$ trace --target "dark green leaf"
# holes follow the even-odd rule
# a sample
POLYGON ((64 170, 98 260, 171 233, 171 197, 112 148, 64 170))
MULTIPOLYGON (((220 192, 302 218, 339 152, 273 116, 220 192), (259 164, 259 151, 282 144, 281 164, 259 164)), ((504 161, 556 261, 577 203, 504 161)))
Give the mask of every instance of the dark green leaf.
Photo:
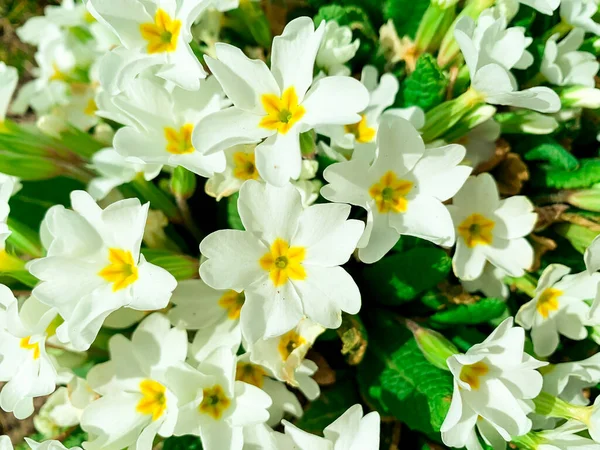
POLYGON ((398 36, 402 37, 407 36, 414 38, 416 34, 420 21, 429 5, 429 1, 399 0, 386 0, 384 6, 383 11, 385 20, 392 19, 397 30, 398 36))
POLYGON ((432 55, 426 53, 419 57, 414 72, 408 76, 404 82, 403 91, 405 106, 417 106, 427 111, 443 102, 444 101, 448 80, 445 74, 439 67, 435 59, 432 55))
POLYGON ((201 450, 202 446, 200 438, 195 436, 185 436, 177 437, 173 436, 168 438, 164 441, 162 446, 163 450, 201 450))
POLYGON ((473 304, 452 305, 448 310, 439 312, 432 315, 429 319, 435 324, 453 325, 460 324, 474 324, 485 323, 502 315, 506 309, 506 303, 502 299, 490 298, 484 298, 473 304))
POLYGON ((579 168, 570 171, 551 167, 540 167, 532 173, 532 183, 539 187, 547 187, 557 189, 575 189, 586 188, 600 182, 600 160, 594 159, 581 159, 579 168))
POLYGON ((525 143, 518 146, 528 148, 524 154, 524 159, 528 161, 535 160, 540 160, 547 161, 553 167, 570 171, 577 169, 579 165, 578 160, 561 145, 551 137, 547 136, 538 136, 531 138, 524 139, 525 143))

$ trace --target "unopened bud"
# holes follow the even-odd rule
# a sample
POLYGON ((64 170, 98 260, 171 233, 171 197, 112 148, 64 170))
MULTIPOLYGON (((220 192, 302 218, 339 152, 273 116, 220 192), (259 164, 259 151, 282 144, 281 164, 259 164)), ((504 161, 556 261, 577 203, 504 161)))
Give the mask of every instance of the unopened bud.
POLYGON ((560 97, 562 106, 566 108, 580 108, 595 109, 600 108, 600 89, 580 86, 568 88, 562 90, 559 95, 560 97))
POLYGON ((446 361, 449 357, 458 354, 459 352, 455 345, 441 334, 433 330, 421 327, 413 321, 407 319, 406 325, 413 335, 420 349, 424 356, 430 363, 439 368, 445 370, 449 370, 447 366, 446 361))
POLYGON ((174 169, 170 182, 170 188, 175 196, 185 199, 190 198, 194 194, 196 187, 196 177, 193 173, 182 167, 179 166, 174 169))
POLYGON ((494 117, 501 125, 503 134, 522 134, 545 135, 554 132, 558 127, 558 123, 554 117, 542 114, 537 112, 525 110, 518 110, 498 114, 494 117))

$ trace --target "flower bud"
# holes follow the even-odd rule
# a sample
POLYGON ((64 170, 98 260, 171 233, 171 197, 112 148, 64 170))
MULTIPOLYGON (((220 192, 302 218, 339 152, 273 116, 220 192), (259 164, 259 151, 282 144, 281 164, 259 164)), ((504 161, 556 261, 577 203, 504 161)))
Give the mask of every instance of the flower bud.
POLYGON ((542 114, 534 111, 524 110, 517 110, 498 114, 494 117, 502 127, 502 132, 506 134, 522 134, 545 135, 554 132, 558 127, 558 123, 554 117, 542 114))
POLYGON ((182 167, 179 166, 174 169, 170 182, 170 188, 175 196, 184 199, 188 199, 194 194, 196 187, 196 177, 193 173, 182 167))
POLYGON ((455 345, 441 334, 433 330, 421 327, 413 321, 407 319, 406 325, 412 333, 418 345, 424 356, 430 363, 439 368, 445 370, 449 370, 447 366, 446 361, 449 357, 459 353, 455 345))
POLYGON ((431 0, 432 1, 422 18, 416 35, 415 42, 416 49, 418 53, 433 52, 437 51, 441 43, 442 38, 453 22, 456 16, 456 1, 431 0))
POLYGON ((600 108, 600 89, 578 86, 562 89, 559 94, 562 106, 566 108, 582 108, 595 109, 600 108))
POLYGON ((554 228, 559 234, 567 239, 573 246, 578 251, 583 254, 593 241, 600 233, 592 230, 584 226, 571 223, 562 223, 555 226, 554 228))
POLYGON ((600 212, 600 189, 585 189, 587 190, 574 191, 569 193, 566 200, 572 205, 585 210, 590 211, 596 212, 600 212))

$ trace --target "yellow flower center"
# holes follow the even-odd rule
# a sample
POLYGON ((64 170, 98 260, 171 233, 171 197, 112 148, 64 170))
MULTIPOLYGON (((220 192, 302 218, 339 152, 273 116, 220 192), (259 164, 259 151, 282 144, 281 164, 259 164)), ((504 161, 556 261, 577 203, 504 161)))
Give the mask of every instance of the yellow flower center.
POLYGON ((84 15, 84 21, 89 24, 96 22, 96 20, 89 11, 86 11, 84 15))
POLYGON ((138 269, 130 251, 113 248, 110 248, 108 258, 110 263, 97 274, 109 283, 113 283, 113 293, 125 288, 135 282, 138 278, 138 269))
POLYGON ((231 400, 229 399, 220 385, 215 385, 211 387, 203 390, 203 399, 199 407, 200 413, 208 414, 209 415, 216 420, 220 419, 224 411, 228 409, 231 404, 231 400))
POLYGON ((305 257, 306 251, 304 247, 290 247, 286 241, 278 237, 272 244, 269 252, 260 258, 259 263, 264 270, 269 271, 269 275, 275 286, 280 286, 285 284, 289 278, 296 280, 304 280, 306 277, 306 272, 302 264, 305 257))
POLYGON ((60 70, 60 69, 56 63, 52 63, 53 72, 49 79, 51 81, 67 81, 69 80, 69 76, 60 70))
POLYGON ((396 174, 392 171, 387 171, 377 183, 373 184, 369 190, 369 195, 375 200, 379 213, 385 213, 392 212, 396 213, 405 212, 408 206, 408 201, 406 197, 410 192, 413 186, 413 182, 397 178, 396 174))
POLYGON ((479 389, 480 385, 480 378, 485 375, 489 372, 489 368, 486 363, 480 362, 465 366, 462 368, 459 376, 460 380, 468 384, 471 388, 475 390, 479 389))
POLYGON ((233 176, 243 181, 251 179, 258 179, 259 175, 255 165, 255 157, 254 153, 236 152, 233 156, 233 160, 235 165, 233 171, 233 176))
POLYGON ((84 113, 90 116, 94 116, 96 112, 98 109, 97 105, 94 99, 90 99, 87 104, 86 108, 84 109, 84 113))
POLYGON ((282 134, 286 134, 304 115, 306 111, 303 106, 298 104, 298 97, 293 86, 285 90, 280 98, 274 94, 266 94, 262 95, 261 100, 262 104, 267 115, 261 121, 258 125, 264 128, 277 131, 282 134))
POLYGON ((354 124, 346 125, 344 127, 346 133, 353 134, 358 142, 362 143, 366 143, 370 142, 374 139, 376 132, 374 128, 368 126, 366 116, 362 113, 360 121, 354 124))
POLYGON ((155 15, 155 23, 145 23, 140 25, 140 31, 142 36, 148 43, 147 48, 147 52, 151 54, 167 52, 174 52, 177 48, 177 42, 181 29, 182 24, 180 20, 173 20, 163 9, 158 9, 155 15))
POLYGON ((549 316, 552 311, 558 310, 559 306, 559 298, 563 295, 563 291, 553 288, 546 288, 542 293, 538 299, 536 304, 536 308, 539 314, 545 319, 549 316))
POLYGON ((143 397, 136 406, 136 411, 142 414, 152 415, 152 421, 155 421, 161 417, 167 408, 166 389, 162 384, 155 381, 146 379, 140 382, 140 390, 143 396, 143 397))
POLYGON ((235 320, 239 319, 241 309, 245 301, 245 294, 242 292, 239 293, 234 290, 229 290, 218 300, 218 305, 228 311, 228 319, 235 320))
POLYGON ((169 127, 165 127, 164 132, 167 143, 167 152, 174 154, 186 154, 194 152, 194 148, 192 144, 192 134, 194 126, 191 124, 184 124, 178 132, 175 128, 169 127))
POLYGON ((241 362, 237 363, 236 376, 236 380, 248 383, 257 387, 262 388, 266 374, 265 370, 261 366, 250 363, 241 362))
POLYGON ((33 352, 33 359, 36 360, 40 357, 40 350, 39 343, 30 343, 31 336, 27 336, 29 337, 25 337, 20 340, 20 347, 27 350, 32 350, 33 352))
POLYGON ((295 349, 306 343, 306 339, 304 338, 293 329, 280 337, 278 346, 278 350, 283 361, 286 361, 287 359, 295 349))
POLYGON ((467 217, 458 227, 458 232, 463 238, 466 244, 470 249, 478 245, 490 245, 493 240, 493 236, 492 232, 495 226, 495 222, 478 213, 474 213, 467 217))

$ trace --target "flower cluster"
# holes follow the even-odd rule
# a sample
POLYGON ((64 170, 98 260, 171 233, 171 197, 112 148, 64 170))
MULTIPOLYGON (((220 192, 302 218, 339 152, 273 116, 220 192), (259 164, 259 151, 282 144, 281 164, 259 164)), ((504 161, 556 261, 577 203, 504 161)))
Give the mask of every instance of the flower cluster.
MULTIPOLYGON (((600 236, 599 81, 600 26, 597 0, 433 0, 417 5, 407 0, 274 6, 245 0, 64 0, 16 28, 20 40, 35 47, 35 68, 0 65, 0 408, 20 420, 32 417, 37 434, 16 448, 104 450, 174 448, 217 450, 376 450, 380 448, 437 448, 553 450, 600 449, 600 236), (27 68, 31 80, 19 85, 19 74, 27 68)), ((12 450, 9 429, 0 446, 12 450)))

